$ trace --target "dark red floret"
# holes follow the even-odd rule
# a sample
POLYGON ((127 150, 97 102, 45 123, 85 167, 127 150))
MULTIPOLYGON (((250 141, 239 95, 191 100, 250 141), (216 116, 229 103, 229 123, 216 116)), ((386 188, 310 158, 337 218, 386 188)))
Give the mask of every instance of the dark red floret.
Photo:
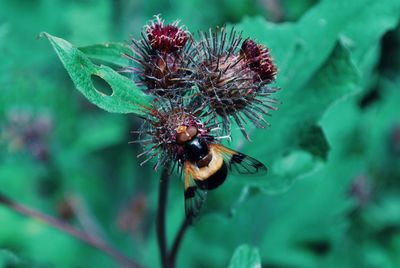
POLYGON ((156 20, 158 21, 154 23, 146 28, 147 37, 151 46, 154 50, 166 53, 170 53, 175 52, 181 49, 185 46, 187 42, 189 37, 187 33, 182 28, 178 28, 175 24, 164 25, 161 20, 156 20))
POLYGON ((241 56, 245 58, 244 59, 247 65, 250 69, 256 73, 254 80, 257 82, 263 82, 270 83, 274 81, 276 76, 277 70, 276 66, 274 64, 267 48, 247 38, 242 44, 240 52, 241 56))

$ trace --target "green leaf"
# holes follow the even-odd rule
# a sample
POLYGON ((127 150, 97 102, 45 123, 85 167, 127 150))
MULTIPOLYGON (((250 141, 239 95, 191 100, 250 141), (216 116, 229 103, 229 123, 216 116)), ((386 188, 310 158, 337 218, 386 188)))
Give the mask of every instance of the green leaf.
POLYGON ((112 114, 103 114, 96 116, 91 115, 89 116, 82 116, 80 121, 80 125, 79 129, 86 135, 80 135, 74 139, 74 144, 64 151, 72 150, 76 150, 82 152, 82 154, 87 154, 93 151, 108 147, 117 144, 122 141, 126 144, 126 134, 130 131, 126 129, 125 122, 123 116, 112 114))
POLYGON ((249 36, 254 39, 270 48, 271 54, 275 60, 279 69, 278 78, 278 85, 285 90, 293 91, 304 86, 307 82, 324 63, 334 49, 340 33, 350 24, 355 16, 367 9, 368 0, 362 0, 358 1, 323 1, 317 5, 304 15, 298 23, 287 23, 280 25, 276 25, 267 21, 263 18, 248 18, 238 25, 237 28, 244 31, 245 36, 249 36), (341 12, 332 12, 334 9, 341 12))
POLYGON ((377 42, 385 32, 397 24, 400 12, 400 2, 393 0, 375 1, 371 0, 341 1, 322 1, 303 16, 298 23, 286 23, 278 25, 268 22, 263 18, 247 18, 234 27, 243 31, 245 35, 257 40, 271 49, 271 54, 276 61, 279 68, 278 79, 278 85, 285 90, 293 90, 304 86, 326 60, 334 48, 338 38, 344 36, 348 38, 356 55, 356 61, 361 60, 362 56, 371 45, 377 42))
POLYGON ((232 206, 245 200, 252 195, 251 191, 247 194, 242 193, 243 185, 261 188, 264 193, 277 194, 288 190, 294 181, 318 171, 322 166, 322 162, 327 156, 329 147, 328 142, 318 123, 328 107, 337 100, 354 93, 358 90, 359 77, 358 72, 352 61, 348 51, 339 42, 327 61, 317 73, 312 81, 304 87, 296 91, 286 93, 286 102, 280 108, 279 113, 280 119, 276 116, 271 118, 272 127, 265 133, 259 130, 253 134, 253 143, 239 150, 242 152, 258 159, 268 167, 269 171, 265 176, 243 177, 238 177, 231 180, 239 183, 226 183, 217 190, 217 194, 208 194, 208 206, 204 212, 214 212, 231 213, 232 206))
MULTIPOLYGON (((293 152, 300 150, 304 150, 313 154, 316 167, 319 165, 321 159, 326 159, 328 154, 329 146, 322 130, 318 125, 319 120, 330 105, 338 100, 356 92, 360 88, 358 87, 359 79, 358 72, 351 59, 349 52, 339 43, 331 54, 328 60, 315 75, 312 81, 302 88, 295 91, 286 92, 284 102, 279 108, 279 112, 270 119, 272 126, 266 133, 260 131, 254 132, 253 139, 254 144, 267 144, 267 148, 260 146, 256 146, 253 150, 254 155, 261 160, 268 166, 275 166, 275 162, 280 162, 293 152), (269 140, 274 142, 265 142, 269 140)), ((288 184, 304 174, 287 170, 283 173, 275 173, 273 168, 266 179, 258 179, 258 185, 262 185, 269 191, 281 184, 286 189, 288 184), (282 176, 278 174, 291 174, 291 176, 282 176)), ((310 168, 300 168, 296 163, 292 165, 297 170, 311 171, 310 168)), ((308 167, 310 162, 305 162, 308 167)))
POLYGON ((77 89, 92 103, 109 112, 118 113, 133 113, 140 116, 145 116, 144 108, 150 105, 151 97, 143 93, 132 81, 113 70, 110 67, 102 65, 98 66, 91 62, 85 54, 68 42, 60 38, 51 35, 47 33, 42 33, 50 42, 73 81, 77 89), (104 80, 112 88, 112 94, 108 96, 103 93, 98 91, 95 87, 92 80, 92 76, 96 76, 104 80))
POLYGON ((299 142, 298 144, 301 149, 305 150, 322 159, 326 161, 327 159, 329 149, 329 145, 323 132, 322 128, 316 125, 312 125, 308 128, 306 128, 302 130, 304 131, 299 133, 299 142))
POLYGON ((236 249, 228 267, 229 268, 261 268, 260 254, 257 248, 251 247, 247 245, 241 245, 236 249))
MULTIPOLYGON (((304 143, 309 144, 313 137, 302 135, 313 126, 318 126, 319 119, 330 106, 337 101, 360 89, 359 70, 351 61, 354 53, 356 65, 364 62, 366 57, 370 57, 371 51, 378 43, 382 35, 388 30, 394 27, 398 21, 400 12, 400 2, 391 0, 385 0, 384 3, 370 0, 346 1, 322 1, 316 5, 296 23, 285 23, 277 25, 266 21, 262 18, 247 18, 234 27, 244 31, 244 37, 248 36, 269 47, 279 69, 277 85, 282 89, 275 95, 282 103, 272 117, 267 119, 271 123, 271 127, 268 131, 256 130, 249 125, 248 131, 253 142, 245 147, 249 150, 257 153, 252 155, 261 160, 268 166, 273 166, 275 161, 280 161, 294 150, 305 149, 318 158, 326 159, 328 146, 321 134, 312 148, 304 143), (342 48, 337 48, 337 43, 340 39, 342 48), (369 26, 375 29, 370 31, 369 26)), ((290 178, 275 177, 271 171, 268 175, 270 181, 269 185, 287 185, 286 181, 296 179, 290 178)), ((363 67, 362 74, 366 76, 373 66, 363 67)), ((368 60, 365 64, 375 63, 375 60, 368 60)), ((240 135, 238 131, 233 133, 234 137, 240 135)))
POLYGON ((346 44, 350 50, 356 63, 357 64, 361 64, 371 48, 377 45, 384 34, 389 30, 395 28, 399 21, 400 17, 400 1, 394 0, 374 1, 370 0, 363 9, 358 12, 356 17, 352 18, 351 22, 345 30, 341 34, 342 38, 347 40, 346 44))
POLYGON ((129 66, 130 61, 122 55, 131 53, 131 49, 127 44, 121 43, 103 43, 101 44, 96 44, 88 46, 81 47, 77 48, 84 53, 91 59, 99 60, 105 63, 109 63, 114 64, 121 67, 125 67, 129 66))
POLYGON ((0 248, 0 267, 8 267, 20 264, 20 259, 12 252, 6 249, 4 249, 0 248))

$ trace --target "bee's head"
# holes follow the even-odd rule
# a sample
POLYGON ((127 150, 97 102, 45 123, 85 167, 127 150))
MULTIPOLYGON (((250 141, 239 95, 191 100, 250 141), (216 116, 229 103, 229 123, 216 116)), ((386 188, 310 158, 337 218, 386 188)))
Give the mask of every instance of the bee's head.
POLYGON ((190 141, 195 137, 197 136, 198 132, 198 128, 195 126, 188 126, 182 125, 177 128, 176 141, 176 143, 180 145, 184 145, 186 142, 190 141))

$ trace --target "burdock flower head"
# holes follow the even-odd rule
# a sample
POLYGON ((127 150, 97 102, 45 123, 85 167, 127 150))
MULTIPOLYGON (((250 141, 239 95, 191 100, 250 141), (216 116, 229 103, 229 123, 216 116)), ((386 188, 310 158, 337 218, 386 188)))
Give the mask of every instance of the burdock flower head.
POLYGON ((188 61, 184 58, 190 46, 191 40, 190 35, 183 26, 178 26, 179 20, 169 24, 164 24, 164 21, 157 15, 154 21, 151 21, 150 24, 145 26, 141 39, 132 41, 132 49, 133 55, 127 56, 136 63, 136 66, 127 68, 127 70, 135 74, 137 79, 138 84, 142 85, 147 92, 159 96, 172 96, 185 91, 190 85, 187 79, 188 69, 188 61))
POLYGON ((267 114, 269 109, 276 109, 270 104, 277 102, 269 96, 277 90, 266 86, 275 80, 277 69, 273 63, 268 50, 260 45, 249 39, 242 42, 241 34, 237 34, 236 30, 232 30, 228 33, 225 28, 217 28, 208 34, 202 33, 200 43, 196 46, 195 57, 193 58, 194 70, 194 80, 199 89, 199 93, 210 108, 208 112, 214 119, 215 122, 219 121, 218 117, 222 118, 222 128, 228 135, 230 132, 230 121, 232 117, 242 131, 246 138, 249 138, 244 125, 248 119, 256 126, 262 128, 269 124, 262 117, 267 114))
POLYGON ((202 122, 199 118, 197 112, 191 110, 182 97, 174 101, 162 100, 158 100, 153 103, 153 108, 149 109, 148 118, 146 118, 141 130, 134 132, 139 134, 139 139, 135 143, 141 143, 145 149, 138 157, 146 158, 140 163, 142 165, 152 159, 156 158, 155 171, 160 166, 172 161, 176 164, 177 163, 181 166, 185 156, 185 143, 195 136, 201 137, 203 139, 215 139, 208 134, 212 131, 212 125, 207 122, 202 122))

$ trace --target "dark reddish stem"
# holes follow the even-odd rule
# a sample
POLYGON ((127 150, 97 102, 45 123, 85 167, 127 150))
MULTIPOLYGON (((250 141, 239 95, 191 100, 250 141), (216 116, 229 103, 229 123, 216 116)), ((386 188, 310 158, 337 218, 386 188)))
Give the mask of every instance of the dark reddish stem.
POLYGON ((175 267, 176 259, 176 258, 180 245, 187 230, 190 225, 190 224, 186 216, 182 223, 174 241, 169 257, 169 262, 171 267, 175 267))
POLYGON ((165 219, 166 212, 168 192, 168 187, 170 176, 170 167, 169 162, 164 168, 161 175, 159 193, 158 206, 156 227, 157 229, 157 236, 160 254, 161 260, 161 264, 163 268, 174 268, 176 263, 176 259, 179 248, 185 234, 187 230, 190 225, 190 223, 186 217, 182 223, 173 243, 170 253, 167 246, 166 229, 166 217, 165 219))
POLYGON ((68 224, 57 219, 15 202, 0 192, 0 204, 1 204, 25 216, 37 219, 65 233, 66 233, 107 254, 116 260, 120 265, 124 267, 135 268, 140 268, 140 265, 139 265, 125 256, 117 250, 111 247, 98 238, 89 235, 81 231, 76 229, 72 226, 68 224))
POLYGON ((169 164, 166 164, 162 172, 160 180, 158 206, 156 226, 157 230, 157 236, 160 254, 162 267, 165 268, 169 268, 168 255, 167 245, 166 232, 166 222, 165 218, 167 202, 168 190, 169 179, 170 175, 169 164))

